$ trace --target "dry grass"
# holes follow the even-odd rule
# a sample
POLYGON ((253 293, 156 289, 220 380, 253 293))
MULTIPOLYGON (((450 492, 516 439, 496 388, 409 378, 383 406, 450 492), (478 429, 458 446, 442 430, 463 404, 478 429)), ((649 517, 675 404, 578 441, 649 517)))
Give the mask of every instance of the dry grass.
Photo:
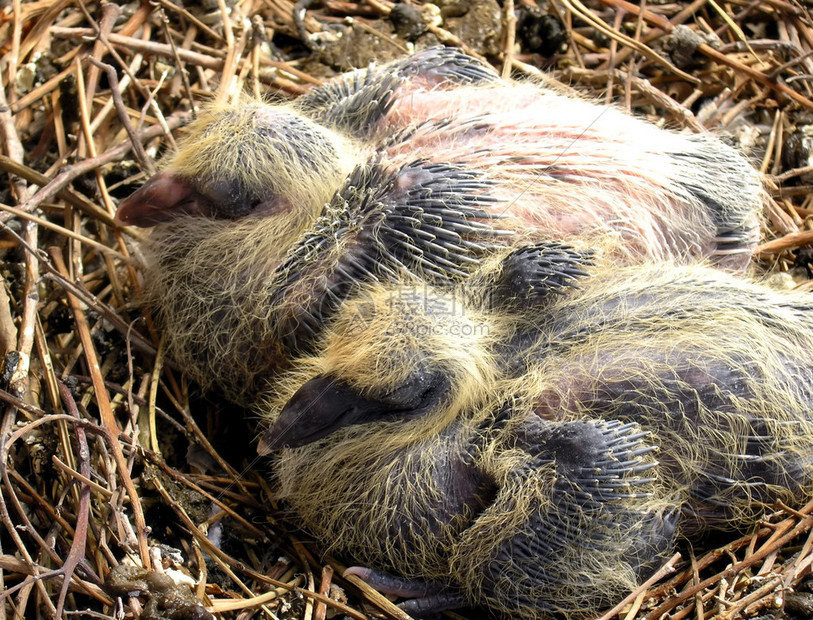
MULTIPOLYGON (((195 600, 223 617, 323 618, 330 615, 404 617, 390 602, 338 577, 342 567, 303 542, 284 524, 253 455, 250 433, 227 406, 202 400, 163 355, 162 340, 139 302, 138 231, 121 229, 112 220, 117 202, 154 170, 152 162, 174 144, 193 107, 209 100, 225 100, 244 90, 286 98, 296 96, 344 63, 392 58, 409 44, 391 27, 389 0, 318 2, 298 29, 290 0, 217 1, 208 12, 191 13, 165 0, 124 6, 67 0, 13 1, 0 16, 2 88, 0 92, 0 168, 8 182, 0 185, 0 239, 4 281, 0 291, 0 346, 4 354, 0 398, 5 407, 0 438, 0 617, 113 617, 116 596, 123 596, 123 617, 169 617, 159 606, 173 604, 177 618, 199 618, 195 600), (191 589, 168 586, 152 573, 113 567, 134 564, 159 572, 180 571, 190 576, 191 589), (344 27, 344 43, 321 33, 321 49, 312 42, 314 33, 344 27), (136 588, 151 592, 153 601, 126 594, 136 588)), ((506 74, 539 76, 541 67, 572 87, 674 126, 727 132, 744 147, 765 174, 772 196, 756 269, 791 272, 808 287, 813 175, 803 133, 813 115, 813 17, 793 0, 704 0, 632 4, 619 0, 554 0, 541 6, 563 23, 567 51, 549 59, 533 52, 524 22, 505 17, 527 12, 530 1, 479 0, 468 17, 444 16, 428 24, 419 44, 440 41, 486 57, 506 74), (693 52, 673 51, 683 26, 708 38, 693 52)), ((684 549, 682 558, 613 613, 621 617, 736 618, 776 612, 813 563, 813 505, 799 512, 784 508, 745 536, 698 557, 684 549)))

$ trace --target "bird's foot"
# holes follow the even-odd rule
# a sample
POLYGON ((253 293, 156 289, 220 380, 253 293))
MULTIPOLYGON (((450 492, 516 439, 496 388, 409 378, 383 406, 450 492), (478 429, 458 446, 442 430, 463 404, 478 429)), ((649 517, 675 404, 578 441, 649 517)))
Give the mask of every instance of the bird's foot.
POLYGON ((407 579, 365 567, 352 566, 344 572, 344 576, 353 575, 357 576, 370 586, 384 594, 407 599, 397 605, 411 616, 427 620, 439 617, 441 612, 466 606, 467 602, 462 595, 434 582, 416 579, 407 579))

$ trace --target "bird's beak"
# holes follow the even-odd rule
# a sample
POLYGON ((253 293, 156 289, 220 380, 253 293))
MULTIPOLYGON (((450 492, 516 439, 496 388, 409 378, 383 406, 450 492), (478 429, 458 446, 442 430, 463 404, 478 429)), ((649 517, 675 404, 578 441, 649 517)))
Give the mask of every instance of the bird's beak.
POLYGON ((446 399, 450 386, 449 379, 441 372, 419 368, 401 384, 378 397, 365 396, 356 389, 328 375, 320 375, 308 381, 295 393, 284 407, 278 418, 262 437, 258 450, 261 456, 285 447, 299 447, 321 439, 344 427, 376 421, 415 419, 436 410, 446 399))
POLYGON ((169 172, 161 172, 154 176, 149 181, 121 203, 117 211, 115 219, 119 224, 143 227, 150 227, 162 222, 168 221, 182 214, 202 214, 200 196, 189 182, 169 172))
POLYGON ((285 406, 274 424, 266 431, 259 444, 258 451, 262 456, 282 448, 299 447, 318 440, 346 426, 372 421, 387 413, 388 406, 380 401, 364 397, 354 389, 326 375, 322 375, 308 381, 296 392, 285 406))

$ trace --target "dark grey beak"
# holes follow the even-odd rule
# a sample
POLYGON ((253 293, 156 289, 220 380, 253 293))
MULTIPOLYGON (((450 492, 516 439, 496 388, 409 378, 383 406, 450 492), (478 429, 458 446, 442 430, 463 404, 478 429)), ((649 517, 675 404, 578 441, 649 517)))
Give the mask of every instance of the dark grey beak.
POLYGON ((258 447, 259 455, 266 455, 275 450, 298 447, 317 441, 344 427, 376 421, 392 419, 410 419, 425 414, 432 410, 441 402, 449 387, 449 380, 440 373, 426 372, 421 368, 401 386, 379 398, 365 396, 356 389, 328 375, 318 376, 308 381, 295 393, 284 407, 278 418, 262 437, 258 447))
POLYGON ((325 375, 310 380, 301 387, 284 407, 278 418, 261 439, 258 450, 262 456, 278 449, 299 447, 318 440, 343 427, 370 421, 378 418, 377 413, 387 406, 376 400, 365 398, 354 389, 325 375))

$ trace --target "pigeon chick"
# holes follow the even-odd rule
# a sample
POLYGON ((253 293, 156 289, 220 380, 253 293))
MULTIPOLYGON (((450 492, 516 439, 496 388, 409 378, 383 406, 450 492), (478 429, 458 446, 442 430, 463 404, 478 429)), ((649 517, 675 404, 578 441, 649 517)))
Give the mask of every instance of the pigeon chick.
POLYGON ((502 290, 485 309, 454 306, 447 295, 423 288, 376 285, 343 307, 315 356, 302 358, 276 385, 265 408, 271 425, 261 441, 261 452, 278 451, 274 471, 280 492, 306 528, 336 551, 371 568, 356 571, 398 593, 423 583, 422 597, 405 604, 416 615, 454 606, 485 605, 507 616, 534 619, 557 614, 586 616, 614 603, 658 566, 678 536, 693 539, 712 529, 733 529, 757 520, 768 502, 802 503, 813 497, 813 362, 812 305, 805 295, 780 293, 704 266, 592 266, 560 246, 540 244, 505 257, 491 287, 502 290), (576 271, 592 271, 578 289, 568 285, 576 271), (382 572, 406 579, 393 589, 382 572))
POLYGON ((491 68, 453 48, 432 48, 379 69, 374 67, 341 76, 289 105, 239 104, 214 108, 192 125, 185 145, 158 176, 123 204, 118 217, 127 224, 148 225, 190 212, 231 219, 250 213, 278 215, 298 208, 301 217, 314 219, 351 170, 377 156, 395 170, 418 160, 457 164, 485 173, 496 182, 492 192, 503 201, 493 208, 510 219, 509 228, 540 230, 539 238, 568 238, 607 235, 619 242, 618 252, 629 262, 647 258, 712 258, 735 268, 745 265, 757 239, 762 196, 758 174, 739 153, 710 136, 690 136, 666 131, 607 106, 600 106, 532 83, 501 80, 491 68))
POLYGON ((286 366, 290 356, 307 349, 338 307, 366 281, 398 281, 410 273, 441 288, 465 278, 482 259, 500 247, 541 239, 587 240, 623 264, 667 257, 683 262, 707 258, 734 270, 744 267, 755 244, 761 191, 757 173, 732 149, 713 138, 672 133, 608 107, 565 96, 535 84, 504 81, 478 61, 452 49, 433 48, 381 69, 372 68, 344 76, 290 104, 250 103, 212 108, 193 123, 179 152, 165 162, 162 171, 120 205, 117 218, 124 223, 155 227, 147 249, 147 292, 164 326, 171 355, 202 385, 218 384, 233 400, 250 401, 267 379, 286 366))

